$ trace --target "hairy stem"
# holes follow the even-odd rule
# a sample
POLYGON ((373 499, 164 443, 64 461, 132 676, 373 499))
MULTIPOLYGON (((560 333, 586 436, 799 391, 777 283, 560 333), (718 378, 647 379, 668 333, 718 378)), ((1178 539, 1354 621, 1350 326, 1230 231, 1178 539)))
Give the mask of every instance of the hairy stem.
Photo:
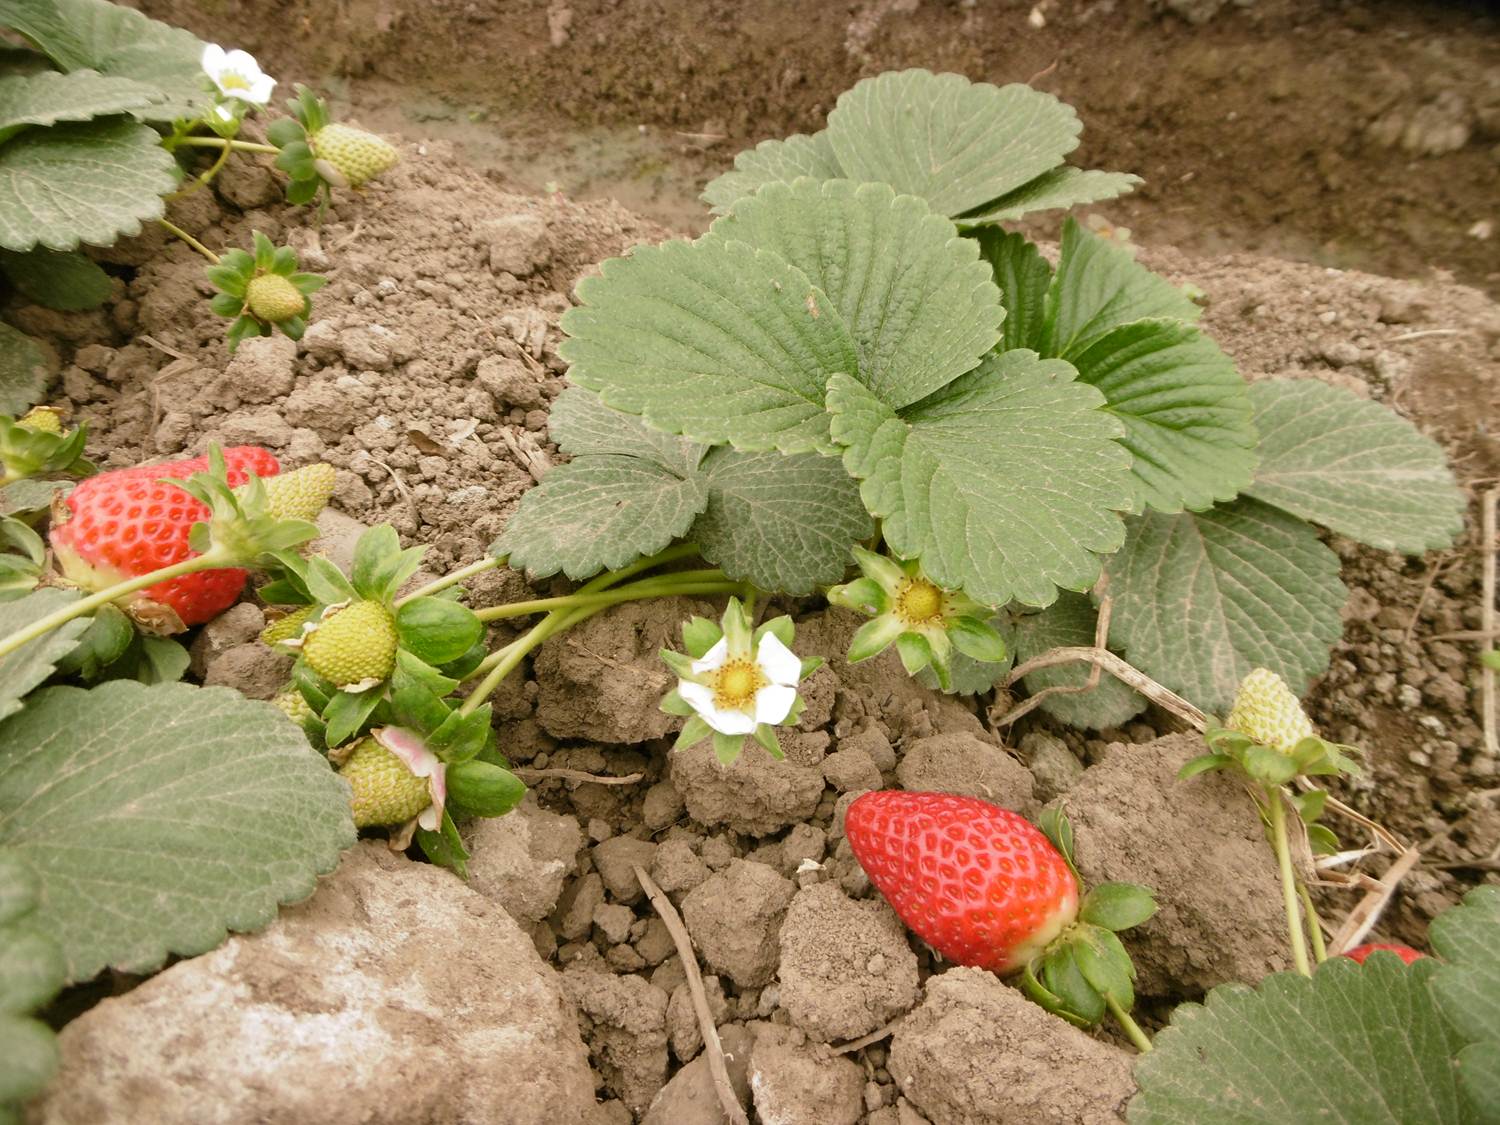
POLYGON ((1138 1051, 1143 1054, 1152 1051, 1152 1043, 1132 1017, 1115 999, 1107 995, 1103 997, 1109 1010, 1138 1051))
POLYGON ((135 592, 165 581, 204 570, 214 569, 233 565, 234 560, 222 554, 212 551, 123 582, 63 607, 20 630, 0 640, 0 659, 71 620, 90 613, 104 605, 135 592))
POLYGON ((435 580, 396 600, 394 604, 396 608, 415 599, 432 595, 477 575, 502 565, 507 561, 504 557, 488 556, 435 580))
POLYGON ((180 137, 165 143, 164 147, 171 149, 178 147, 210 147, 238 151, 272 154, 279 154, 281 149, 274 145, 236 140, 228 140, 218 137, 196 135, 180 137))
POLYGON ((1328 959, 1326 944, 1323 936, 1321 919, 1317 912, 1306 884, 1299 879, 1298 889, 1302 905, 1308 921, 1308 932, 1310 937, 1314 962, 1320 964, 1328 959))
POLYGON ((1272 841, 1277 860, 1282 886, 1284 905, 1296 971, 1306 976, 1311 975, 1305 937, 1298 903, 1297 883, 1291 860, 1286 821, 1285 799, 1279 788, 1268 788, 1266 792, 1272 841))
POLYGON ((157 220, 160 225, 208 259, 211 264, 218 265, 220 261, 220 257, 198 240, 179 227, 164 218, 157 220))

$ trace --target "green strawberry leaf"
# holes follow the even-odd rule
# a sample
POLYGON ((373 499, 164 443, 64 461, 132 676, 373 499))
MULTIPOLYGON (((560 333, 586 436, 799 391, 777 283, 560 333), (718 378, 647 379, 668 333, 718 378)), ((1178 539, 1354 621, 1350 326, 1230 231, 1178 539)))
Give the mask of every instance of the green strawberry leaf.
POLYGON ((55 371, 55 359, 39 342, 8 324, 0 322, 0 415, 20 416, 43 397, 55 371))
MULTIPOLYGON (((1092 647, 1095 639, 1097 614, 1088 596, 1064 591, 1053 605, 1037 613, 1016 616, 1013 623, 1016 660, 1021 665, 1058 647, 1092 647)), ((1129 686, 1103 670, 1095 687, 1085 692, 1060 692, 1046 697, 1039 706, 1042 711, 1067 724, 1088 730, 1119 726, 1145 710, 1148 701, 1129 686)), ((1037 669, 1021 679, 1028 693, 1035 695, 1052 686, 1080 687, 1087 682, 1091 666, 1080 662, 1037 669)))
MULTIPOLYGON (((0 489, 0 517, 44 511, 50 507, 55 497, 64 495, 72 489, 74 482, 68 481, 22 479, 0 489)), ((0 341, 0 350, 4 347, 3 341, 0 341)))
POLYGON ((608 406, 643 417, 651 426, 704 443, 731 443, 748 450, 776 448, 784 452, 833 451, 823 399, 829 377, 859 368, 855 343, 830 299, 800 271, 775 254, 721 238, 690 242, 674 241, 636 248, 630 256, 604 262, 601 276, 583 280, 576 289, 582 304, 565 313, 561 324, 570 337, 560 347, 574 384, 597 392, 608 406))
POLYGON ((1414 554, 1451 545, 1463 526, 1466 503, 1439 445, 1388 408, 1314 379, 1278 379, 1257 381, 1248 388, 1260 436, 1260 464, 1246 494, 1378 549, 1414 554))
POLYGON ((1108 562, 1113 610, 1109 642, 1133 665, 1210 713, 1224 713, 1243 677, 1258 666, 1275 671, 1298 696, 1327 667, 1331 648, 1342 633, 1341 611, 1348 593, 1339 578, 1339 557, 1321 542, 1312 526, 1256 500, 1244 498, 1205 512, 1172 516, 1154 513, 1132 519, 1124 548, 1108 562))
POLYGON ((782 140, 766 140, 754 148, 740 152, 735 158, 733 168, 709 182, 700 197, 716 215, 728 212, 736 202, 770 183, 790 183, 803 176, 818 181, 839 178, 843 175, 828 138, 827 130, 810 136, 798 134, 782 140))
POLYGON ((828 406, 849 473, 862 481, 861 494, 869 511, 883 521, 883 535, 897 556, 920 559, 930 579, 993 607, 1014 600, 1042 606, 1054 601, 1058 588, 1085 589, 1098 578, 1100 558, 1120 545, 1124 532, 1116 511, 1129 505, 1129 456, 1115 441, 1122 428, 1101 409, 1102 395, 1076 381, 1068 364, 1040 359, 1026 350, 989 356, 980 367, 898 414, 853 378, 838 376, 829 385, 828 406))
MULTIPOLYGON (((46 1085, 57 1068, 59 1056, 55 1035, 49 1027, 37 1020, 9 1015, 0 1015, 0 1114, 6 1113, 11 1104, 22 1102, 40 1092, 46 1085)), ((20 1121, 19 1116, 10 1120, 20 1121)))
POLYGON ((987 204, 954 219, 960 228, 981 228, 987 225, 1017 220, 1033 212, 1067 209, 1081 205, 1105 201, 1131 192, 1143 180, 1133 174, 1080 169, 1063 165, 1048 171, 987 204))
POLYGON ((107 300, 111 291, 110 277, 99 265, 83 255, 72 251, 62 252, 38 248, 24 254, 0 250, 0 269, 22 295, 29 300, 49 308, 67 311, 85 310, 97 307, 107 300))
MULTIPOLYGON (((52 675, 56 666, 74 647, 89 625, 88 619, 80 617, 72 620, 0 658, 0 720, 20 710, 26 695, 52 675)), ((0 637, 6 637, 78 600, 78 592, 47 587, 18 600, 0 603, 0 637)))
POLYGON ((919 400, 974 367, 999 339, 998 327, 1005 314, 989 268, 979 260, 974 242, 959 238, 953 225, 912 196, 899 196, 886 184, 832 180, 821 183, 805 179, 793 184, 771 184, 736 205, 732 214, 715 222, 708 237, 737 240, 777 255, 804 273, 828 297, 853 335, 859 355, 859 380, 895 410, 919 400))
POLYGON ((230 930, 258 929, 273 917, 279 904, 303 899, 355 839, 345 786, 309 746, 300 729, 270 704, 251 701, 228 689, 115 681, 93 689, 49 688, 32 696, 24 710, 0 724, 0 846, 11 848, 32 867, 44 890, 31 924, 62 946, 70 981, 86 980, 109 965, 130 973, 150 971, 172 954, 191 956, 214 948, 230 930))
POLYGON ((1311 979, 1292 973, 1273 973, 1253 989, 1237 984, 1213 988, 1203 1004, 1182 1004, 1135 1068, 1140 1091, 1127 1107, 1130 1125, 1198 1125, 1205 1122, 1281 1125, 1288 1122, 1326 1121, 1365 1125, 1454 1125, 1481 1120, 1464 1112, 1452 1057, 1462 1043, 1446 1025, 1428 989, 1438 965, 1429 959, 1405 967, 1397 957, 1375 954, 1362 966, 1344 958, 1333 958, 1317 968, 1311 979))
POLYGON ((126 78, 105 76, 89 70, 79 70, 67 74, 50 71, 0 78, 0 144, 29 125, 50 125, 62 121, 80 121, 140 109, 162 99, 154 87, 126 78))
POLYGON ((1451 908, 1434 921, 1428 934, 1433 950, 1445 961, 1431 981, 1432 992, 1446 1021, 1469 1043, 1458 1055, 1459 1083, 1477 1120, 1500 1120, 1500 887, 1482 886, 1470 891, 1459 906, 1451 908))
POLYGON ((1019 188, 1057 167, 1077 145, 1082 126, 1072 108, 1050 95, 1019 83, 1002 87, 972 82, 961 76, 913 69, 867 78, 842 94, 828 119, 828 138, 842 171, 851 180, 888 183, 900 193, 923 196, 934 211, 951 216, 968 212, 1019 188))
POLYGON ((977 231, 972 237, 980 247, 981 256, 990 264, 1006 313, 1002 326, 1001 351, 1024 348, 1040 352, 1046 343, 1045 326, 1048 295, 1052 280, 1052 270, 1035 245, 1019 233, 1008 233, 998 228, 991 227, 977 231))
POLYGON ((166 208, 160 196, 176 187, 175 161, 161 146, 158 134, 150 127, 120 118, 101 119, 30 130, 0 147, 0 248, 27 252, 38 245, 55 250, 71 250, 79 244, 110 245, 121 236, 139 234, 143 221, 161 218, 166 208))

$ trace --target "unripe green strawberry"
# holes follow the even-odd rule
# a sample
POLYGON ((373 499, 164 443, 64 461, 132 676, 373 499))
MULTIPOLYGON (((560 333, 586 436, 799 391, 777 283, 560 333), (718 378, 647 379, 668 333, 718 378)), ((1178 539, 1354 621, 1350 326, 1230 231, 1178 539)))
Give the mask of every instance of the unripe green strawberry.
POLYGON ((314 155, 332 166, 353 187, 358 187, 394 166, 399 159, 399 153, 393 146, 377 135, 345 125, 335 123, 327 125, 317 131, 309 140, 314 155))
POLYGON ((350 783, 352 790, 351 804, 355 825, 359 828, 400 825, 414 818, 433 802, 428 781, 413 774, 403 761, 372 738, 359 740, 339 773, 350 783))
POLYGON ((279 649, 283 642, 301 637, 304 625, 319 607, 310 605, 301 607, 271 622, 260 632, 260 640, 268 646, 279 649))
POLYGON ((343 606, 330 607, 314 629, 306 637, 302 649, 307 664, 315 672, 336 686, 346 688, 362 685, 372 686, 388 677, 393 671, 397 640, 394 618, 385 606, 375 601, 356 601, 343 606))
POLYGON ((267 503, 267 514, 278 519, 315 520, 330 499, 335 483, 335 469, 330 464, 316 463, 263 481, 267 503))
POLYGON ((1244 734, 1259 744, 1289 755, 1302 739, 1315 736, 1313 725, 1296 697, 1279 675, 1267 669, 1259 668, 1249 673, 1242 681, 1225 724, 1228 729, 1244 734))
POLYGON ((276 324, 305 313, 308 306, 308 299, 287 277, 277 274, 264 274, 251 279, 246 288, 245 299, 246 308, 254 317, 263 322, 276 324))
POLYGON ((272 699, 272 703, 286 715, 299 725, 305 721, 315 717, 313 710, 304 697, 294 686, 279 693, 272 699))
POLYGON ((25 415, 18 419, 18 424, 34 431, 60 435, 63 431, 60 412, 54 408, 46 406, 36 406, 29 410, 25 415))

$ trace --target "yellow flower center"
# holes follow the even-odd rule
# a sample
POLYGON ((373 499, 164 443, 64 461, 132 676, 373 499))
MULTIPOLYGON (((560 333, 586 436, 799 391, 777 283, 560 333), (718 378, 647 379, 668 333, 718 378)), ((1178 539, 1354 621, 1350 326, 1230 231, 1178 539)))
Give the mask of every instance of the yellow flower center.
POLYGON ((757 664, 747 659, 729 660, 714 673, 711 684, 715 706, 724 710, 752 711, 756 694, 769 683, 757 664))
POLYGON ((895 601, 895 615, 905 626, 913 627, 934 623, 942 618, 944 605, 943 591, 926 579, 906 579, 898 589, 895 601))
POLYGON ((246 77, 236 72, 224 72, 219 75, 218 82, 222 90, 250 90, 251 84, 246 77))

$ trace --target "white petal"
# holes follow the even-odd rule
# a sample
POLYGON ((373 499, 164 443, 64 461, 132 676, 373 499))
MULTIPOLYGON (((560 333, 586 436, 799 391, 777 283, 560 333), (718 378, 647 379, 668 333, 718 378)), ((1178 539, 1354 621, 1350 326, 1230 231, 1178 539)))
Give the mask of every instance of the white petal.
POLYGON ((801 660, 772 633, 768 631, 762 636, 757 653, 757 663, 764 674, 774 684, 793 687, 799 682, 801 670, 801 660))
POLYGON ((250 91, 242 95, 243 99, 258 105, 265 105, 270 99, 277 81, 263 74, 252 80, 250 91))
POLYGON ((722 638, 700 659, 693 662, 692 667, 693 672, 698 674, 719 669, 726 663, 728 653, 727 644, 727 638, 722 638))
POLYGON ((429 791, 433 802, 417 816, 419 826, 429 831, 440 831, 446 799, 446 763, 439 761, 435 770, 429 778, 429 791))
POLYGON ((708 710, 699 712, 703 719, 715 730, 725 734, 752 734, 757 725, 756 719, 746 712, 735 710, 722 710, 711 706, 708 710))
POLYGON ((408 729, 396 727, 384 727, 372 732, 378 743, 401 760, 414 775, 420 778, 432 777, 443 765, 442 761, 426 747, 419 735, 408 729))
POLYGON ((705 685, 685 680, 679 680, 677 689, 680 696, 696 711, 700 714, 713 710, 713 691, 705 685))
POLYGON ((260 68, 256 59, 246 51, 240 49, 236 49, 227 53, 224 61, 228 67, 248 80, 260 74, 260 68))
POLYGON ((201 65, 205 72, 216 79, 225 64, 226 54, 222 47, 215 44, 206 44, 201 57, 201 65))
POLYGON ((787 718, 794 704, 797 693, 795 687, 780 685, 772 685, 761 690, 756 694, 754 719, 756 724, 763 723, 777 725, 787 718))

